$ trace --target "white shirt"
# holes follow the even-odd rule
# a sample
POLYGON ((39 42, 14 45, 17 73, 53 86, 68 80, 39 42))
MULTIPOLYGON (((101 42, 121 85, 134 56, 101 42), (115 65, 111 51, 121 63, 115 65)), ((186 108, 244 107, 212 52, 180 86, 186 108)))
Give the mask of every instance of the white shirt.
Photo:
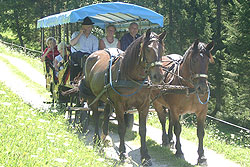
MULTIPOLYGON (((75 52, 79 51, 87 53, 91 53, 90 54, 98 50, 99 45, 98 38, 94 36, 94 35, 90 33, 87 39, 83 33, 80 37, 77 43, 77 44, 72 47, 71 46, 71 51, 72 53, 75 52)), ((72 34, 71 40, 75 38, 79 33, 79 31, 77 31, 72 34)))
MULTIPOLYGON (((55 57, 55 61, 56 59, 58 63, 62 61, 63 59, 61 55, 59 55, 55 57)), ((59 70, 62 70, 63 69, 62 65, 59 70)))
POLYGON ((118 43, 118 39, 116 38, 113 39, 115 40, 111 43, 108 42, 105 36, 104 38, 102 38, 103 41, 105 45, 105 48, 117 48, 118 43))

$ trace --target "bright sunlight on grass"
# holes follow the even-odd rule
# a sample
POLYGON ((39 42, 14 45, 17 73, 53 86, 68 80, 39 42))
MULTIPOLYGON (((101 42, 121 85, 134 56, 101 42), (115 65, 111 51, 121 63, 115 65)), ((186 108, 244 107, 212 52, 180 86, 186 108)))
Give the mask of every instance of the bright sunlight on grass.
POLYGON ((5 86, 0 81, 0 156, 0 166, 92 166, 112 166, 112 162, 105 159, 92 149, 85 146, 84 142, 79 140, 77 136, 67 131, 66 121, 61 114, 53 113, 49 113, 45 111, 38 111, 30 107, 24 103, 22 101, 18 96, 14 94, 5 86))

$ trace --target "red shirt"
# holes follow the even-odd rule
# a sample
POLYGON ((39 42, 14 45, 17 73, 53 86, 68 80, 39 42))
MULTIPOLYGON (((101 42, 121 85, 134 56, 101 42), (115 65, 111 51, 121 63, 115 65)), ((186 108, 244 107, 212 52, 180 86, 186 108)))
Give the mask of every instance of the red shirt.
MULTIPOLYGON (((57 51, 57 46, 55 46, 54 49, 54 55, 53 57, 53 52, 51 51, 48 53, 46 57, 50 60, 53 61, 56 56, 60 54, 58 50, 57 51)), ((47 52, 48 48, 46 48, 43 53, 43 55, 47 52)))

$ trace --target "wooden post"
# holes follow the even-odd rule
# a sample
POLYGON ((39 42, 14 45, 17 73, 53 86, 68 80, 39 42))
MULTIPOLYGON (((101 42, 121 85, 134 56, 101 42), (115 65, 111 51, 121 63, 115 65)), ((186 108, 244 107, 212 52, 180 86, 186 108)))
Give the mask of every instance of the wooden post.
POLYGON ((25 43, 23 48, 25 55, 26 53, 26 46, 25 43))

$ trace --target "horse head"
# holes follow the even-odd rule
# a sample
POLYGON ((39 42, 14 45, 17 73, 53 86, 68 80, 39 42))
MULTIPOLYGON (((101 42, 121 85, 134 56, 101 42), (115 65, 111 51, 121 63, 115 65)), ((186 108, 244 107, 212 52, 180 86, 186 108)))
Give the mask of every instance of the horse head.
POLYGON ((152 83, 154 84, 158 84, 162 82, 163 82, 163 76, 161 68, 162 64, 162 56, 164 52, 164 43, 163 41, 166 35, 166 33, 165 31, 162 33, 158 35, 150 30, 151 29, 148 29, 144 37, 140 53, 140 63, 142 63, 144 67, 145 71, 145 72, 149 77, 152 83))
POLYGON ((208 44, 207 45, 196 40, 192 45, 187 51, 184 56, 184 63, 187 63, 188 65, 186 70, 189 74, 189 79, 193 85, 195 89, 198 94, 205 94, 208 90, 208 80, 207 82, 208 76, 208 67, 209 63, 214 63, 214 60, 212 56, 211 51, 213 48, 214 44, 215 43, 211 42, 208 44))

